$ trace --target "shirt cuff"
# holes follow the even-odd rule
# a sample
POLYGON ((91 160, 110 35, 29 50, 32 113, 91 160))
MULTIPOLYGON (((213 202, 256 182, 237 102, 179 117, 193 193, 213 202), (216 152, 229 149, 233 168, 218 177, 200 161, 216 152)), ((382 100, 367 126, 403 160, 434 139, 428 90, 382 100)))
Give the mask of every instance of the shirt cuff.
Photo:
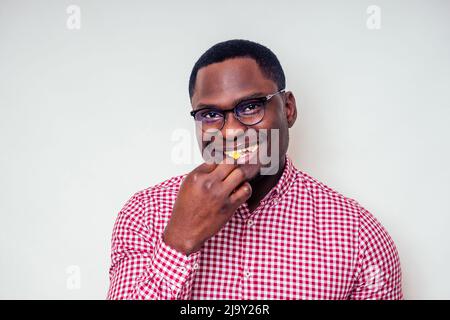
POLYGON ((153 263, 154 271, 160 275, 164 279, 170 282, 172 289, 177 291, 181 289, 188 279, 199 267, 199 263, 200 251, 194 252, 188 256, 172 248, 165 243, 160 236, 155 246, 153 257, 153 263))

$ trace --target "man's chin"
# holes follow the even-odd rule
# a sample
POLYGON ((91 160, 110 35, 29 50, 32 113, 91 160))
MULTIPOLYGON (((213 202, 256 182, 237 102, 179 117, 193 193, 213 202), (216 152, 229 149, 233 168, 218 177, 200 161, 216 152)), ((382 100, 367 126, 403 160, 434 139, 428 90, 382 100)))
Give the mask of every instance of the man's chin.
POLYGON ((252 182, 256 180, 257 179, 259 179, 261 170, 261 165, 259 164, 250 164, 246 163, 248 164, 239 164, 239 168, 240 168, 244 171, 247 178, 247 181, 252 182))
POLYGON ((281 170, 284 170, 277 158, 277 161, 272 161, 266 165, 262 165, 261 163, 253 164, 248 163, 239 165, 245 172, 249 182, 255 182, 265 177, 279 175, 281 170))

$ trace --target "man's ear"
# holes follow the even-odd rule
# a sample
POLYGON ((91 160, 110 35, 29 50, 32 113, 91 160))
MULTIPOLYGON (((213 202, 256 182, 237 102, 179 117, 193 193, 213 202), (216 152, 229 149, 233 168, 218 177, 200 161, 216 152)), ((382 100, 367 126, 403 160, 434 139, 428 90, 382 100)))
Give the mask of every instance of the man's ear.
POLYGON ((293 126, 296 120, 297 116, 296 100, 292 92, 288 90, 285 94, 285 109, 288 126, 290 128, 293 126))

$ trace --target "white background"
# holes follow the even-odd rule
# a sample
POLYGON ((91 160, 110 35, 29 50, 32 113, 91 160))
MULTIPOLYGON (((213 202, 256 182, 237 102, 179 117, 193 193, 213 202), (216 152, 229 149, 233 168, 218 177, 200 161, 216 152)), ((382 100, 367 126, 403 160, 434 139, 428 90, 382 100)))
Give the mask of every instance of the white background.
POLYGON ((403 268, 405 298, 412 299, 450 299, 449 251, 450 137, 450 1, 184 1, 34 1, 0 0, 0 298, 104 299, 107 291, 111 231, 118 211, 134 193, 172 176, 190 171, 196 164, 197 145, 192 141, 192 162, 180 165, 172 161, 171 154, 176 143, 171 136, 177 130, 193 131, 187 87, 189 74, 197 58, 214 43, 234 38, 250 39, 266 45, 278 55, 287 76, 287 86, 297 97, 299 117, 291 133, 290 154, 297 167, 348 197, 355 198, 381 221, 397 244, 403 268), (73 3, 81 8, 81 30, 67 29, 67 7, 73 3), (381 30, 369 30, 366 25, 368 5, 381 7, 381 30), (80 270, 80 288, 70 288, 70 265, 80 270))

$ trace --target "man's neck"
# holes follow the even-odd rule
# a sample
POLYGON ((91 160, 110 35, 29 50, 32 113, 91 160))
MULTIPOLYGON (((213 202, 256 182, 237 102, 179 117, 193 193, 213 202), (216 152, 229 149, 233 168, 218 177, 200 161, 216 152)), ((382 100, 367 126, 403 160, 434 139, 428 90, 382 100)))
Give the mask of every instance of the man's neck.
POLYGON ((268 193, 278 182, 282 175, 284 171, 285 166, 286 156, 284 156, 280 163, 280 167, 276 174, 272 175, 268 175, 260 176, 260 178, 254 181, 250 181, 252 189, 252 195, 247 202, 250 212, 253 212, 258 206, 260 202, 268 193))

